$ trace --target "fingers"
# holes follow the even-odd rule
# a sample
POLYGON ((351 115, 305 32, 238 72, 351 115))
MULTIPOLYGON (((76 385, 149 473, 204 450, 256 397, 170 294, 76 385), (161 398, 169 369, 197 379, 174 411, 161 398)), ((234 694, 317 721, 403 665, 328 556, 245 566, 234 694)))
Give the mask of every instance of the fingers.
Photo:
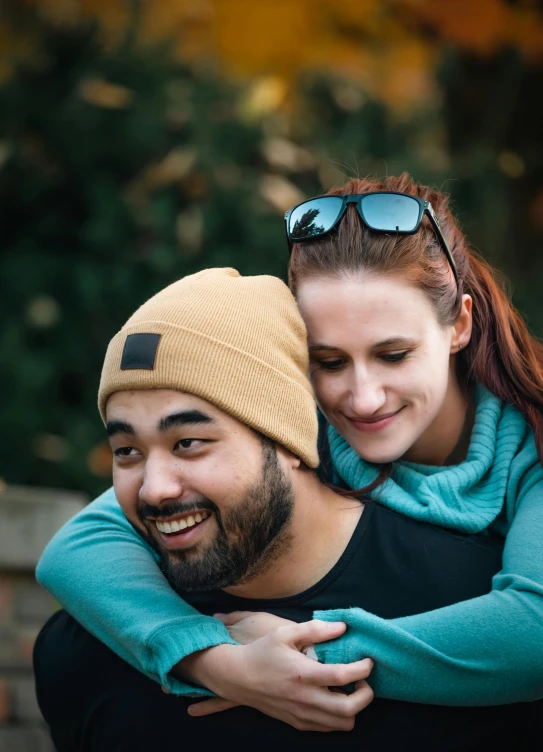
POLYGON ((369 705, 374 700, 374 694, 372 689, 365 681, 357 683, 355 691, 349 695, 330 692, 333 696, 328 698, 326 708, 328 712, 340 718, 351 718, 355 716, 369 705))
POLYGON ((321 686, 330 687, 341 687, 354 682, 364 680, 370 675, 374 665, 373 661, 369 657, 365 659, 347 664, 319 664, 315 662, 311 672, 311 676, 308 676, 308 682, 321 686))
POLYGON ((224 711, 235 707, 239 704, 222 698, 211 698, 211 699, 190 705, 187 710, 188 714, 194 717, 201 717, 224 711))
POLYGON ((356 715, 370 704, 374 698, 373 689, 365 682, 360 682, 352 694, 348 695, 323 688, 315 688, 313 692, 305 697, 304 706, 298 706, 294 714, 294 721, 290 723, 300 730, 349 731, 354 727, 356 715))
POLYGON ((294 720, 293 725, 300 730, 345 731, 353 730, 357 711, 371 702, 370 691, 361 690, 352 702, 349 697, 321 688, 302 706, 298 706, 294 711, 294 720))
POLYGON ((255 612, 247 611, 236 611, 227 614, 221 613, 215 613, 213 616, 218 619, 226 626, 232 626, 249 617, 253 615, 255 612))
POLYGON ((354 727, 355 719, 339 718, 323 712, 319 714, 312 714, 306 719, 295 718, 291 721, 287 721, 296 729, 302 731, 315 731, 322 732, 343 731, 351 731, 354 727))
POLYGON ((327 622, 319 620, 313 620, 286 627, 281 627, 276 630, 279 638, 285 642, 298 650, 308 645, 311 645, 333 639, 341 635, 346 629, 346 624, 343 622, 327 622))

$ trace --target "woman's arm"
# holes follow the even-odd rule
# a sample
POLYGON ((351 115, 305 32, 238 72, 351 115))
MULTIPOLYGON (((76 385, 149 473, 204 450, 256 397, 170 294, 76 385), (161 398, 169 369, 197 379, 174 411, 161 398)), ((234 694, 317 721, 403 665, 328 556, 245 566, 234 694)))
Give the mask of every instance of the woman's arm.
POLYGON ((372 701, 373 693, 365 681, 372 668, 371 661, 363 661, 346 666, 327 666, 319 664, 302 654, 299 649, 307 644, 337 637, 346 625, 314 621, 283 626, 257 643, 238 646, 219 619, 201 615, 176 595, 160 572, 154 553, 126 520, 111 489, 96 500, 64 526, 49 544, 38 565, 37 578, 84 627, 129 663, 176 694, 212 695, 213 691, 234 703, 247 704, 301 729, 326 731, 352 728, 356 714, 372 701), (357 690, 349 696, 332 692, 329 686, 357 682, 357 690), (185 677, 194 684, 176 680, 173 676, 185 677))
POLYGON ((158 567, 154 552, 133 529, 126 519, 114 495, 111 488, 61 528, 45 549, 36 571, 37 580, 89 631, 131 665, 177 694, 212 695, 207 689, 178 681, 170 672, 173 666, 189 654, 223 643, 236 644, 221 621, 201 614, 186 603, 173 591, 158 567))
POLYGON ((521 493, 507 504, 516 507, 505 545, 502 570, 493 579, 492 591, 487 595, 423 614, 390 620, 384 620, 360 609, 320 611, 314 613, 316 619, 347 622, 348 630, 341 639, 315 646, 319 658, 327 663, 348 662, 369 655, 376 663, 370 682, 376 696, 417 702, 450 705, 489 705, 534 700, 543 697, 543 472, 539 464, 525 476, 521 493))

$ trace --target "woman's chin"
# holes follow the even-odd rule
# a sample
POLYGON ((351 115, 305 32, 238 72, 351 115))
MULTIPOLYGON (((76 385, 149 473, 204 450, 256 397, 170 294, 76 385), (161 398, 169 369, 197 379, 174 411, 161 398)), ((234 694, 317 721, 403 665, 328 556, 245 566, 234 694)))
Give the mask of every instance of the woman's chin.
POLYGON ((359 456, 365 461, 372 464, 384 465, 395 461, 399 459, 404 455, 408 448, 395 442, 385 446, 372 446, 370 442, 363 442, 359 441, 349 441, 350 445, 359 456))

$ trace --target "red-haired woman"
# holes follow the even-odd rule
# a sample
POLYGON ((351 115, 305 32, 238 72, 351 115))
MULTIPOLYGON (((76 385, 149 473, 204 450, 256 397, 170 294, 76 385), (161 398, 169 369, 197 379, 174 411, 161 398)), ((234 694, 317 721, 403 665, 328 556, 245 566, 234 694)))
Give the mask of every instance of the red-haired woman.
MULTIPOLYGON (((427 612, 396 618, 382 618, 360 608, 315 612, 317 619, 346 622, 348 630, 340 639, 315 646, 319 660, 342 664, 370 655, 376 664, 371 680, 376 696, 444 705, 495 705, 537 699, 543 696, 543 411, 543 347, 530 335, 486 263, 471 251, 441 193, 416 184, 405 175, 384 181, 353 180, 340 189, 304 203, 287 213, 287 232, 292 249, 289 280, 308 330, 311 378, 325 425, 323 454, 334 484, 360 491, 392 511, 466 537, 477 534, 505 539, 502 566, 486 594, 427 612)), ((253 706, 282 718, 277 699, 286 691, 279 665, 272 676, 260 675, 260 692, 247 668, 247 686, 237 691, 228 675, 221 678, 220 647, 202 651, 222 641, 216 632, 206 639, 204 622, 187 650, 179 633, 182 601, 166 587, 152 559, 121 514, 110 491, 61 531, 46 551, 37 573, 40 580, 81 622, 124 657, 167 682, 169 668, 189 652, 193 676, 214 676, 230 703, 217 699, 199 704, 193 714, 213 712, 245 699, 250 685, 253 706), (127 624, 116 604, 132 597, 106 562, 119 560, 119 546, 140 548, 131 570, 140 568, 154 594, 140 622, 127 624), (101 562, 100 569, 89 565, 90 555, 101 562)), ((253 641, 285 621, 269 614, 239 614, 228 616, 224 621, 239 641, 253 641)), ((187 607, 186 616, 194 624, 195 612, 187 607)))

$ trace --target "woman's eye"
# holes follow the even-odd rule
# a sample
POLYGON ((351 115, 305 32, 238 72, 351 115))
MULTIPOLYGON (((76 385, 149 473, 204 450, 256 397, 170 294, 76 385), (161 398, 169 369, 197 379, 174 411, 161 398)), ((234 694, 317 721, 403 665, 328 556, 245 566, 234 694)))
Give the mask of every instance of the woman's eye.
POLYGON ((383 361, 390 363, 396 363, 404 360, 408 354, 408 351, 404 351, 397 353, 384 353, 380 356, 383 361))
POLYGON ((343 359, 333 359, 335 360, 320 361, 316 361, 316 365, 319 369, 327 371, 336 371, 342 368, 345 362, 343 359))

